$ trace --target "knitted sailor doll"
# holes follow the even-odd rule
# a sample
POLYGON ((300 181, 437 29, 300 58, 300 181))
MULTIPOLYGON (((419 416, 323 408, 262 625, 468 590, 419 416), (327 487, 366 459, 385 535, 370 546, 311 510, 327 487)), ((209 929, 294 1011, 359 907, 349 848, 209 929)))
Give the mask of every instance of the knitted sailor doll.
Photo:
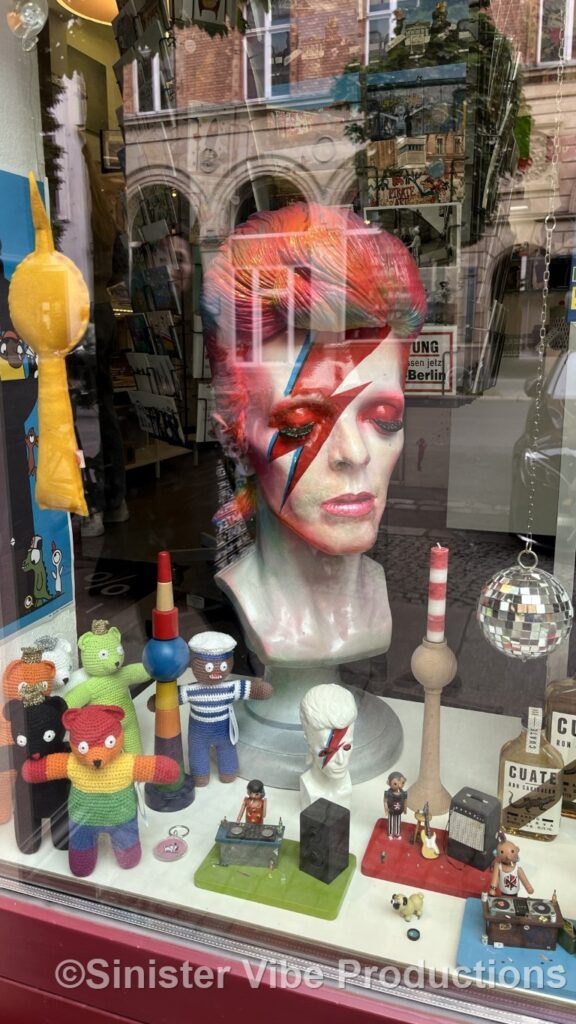
POLYGON ((233 782, 238 772, 238 757, 235 749, 238 737, 237 725, 233 706, 236 701, 250 699, 261 700, 269 698, 273 691, 269 683, 261 679, 229 679, 233 664, 233 652, 237 642, 230 636, 223 633, 207 631, 196 635, 189 641, 192 656, 191 667, 197 682, 179 687, 179 704, 188 703, 190 707, 188 746, 191 773, 196 786, 206 786, 210 778, 210 747, 215 747, 220 782, 233 782))
POLYGON ((63 725, 69 730, 72 753, 51 755, 38 760, 28 760, 22 767, 23 778, 30 783, 43 783, 57 779, 69 779, 71 783, 68 805, 70 830, 69 845, 69 867, 74 876, 83 877, 90 875, 96 866, 99 836, 108 833, 117 862, 121 868, 132 868, 140 861, 141 853, 137 817, 137 798, 134 782, 174 783, 180 776, 180 767, 173 759, 163 756, 138 756, 123 752, 122 708, 113 706, 89 706, 79 709, 66 710, 62 718, 63 725))
POLYGON ((124 734, 124 748, 128 753, 141 754, 142 746, 138 722, 130 692, 130 686, 147 681, 149 677, 147 670, 139 663, 124 666, 124 651, 119 630, 106 620, 93 620, 91 632, 84 633, 78 640, 83 668, 88 677, 66 693, 65 698, 68 707, 76 708, 91 704, 120 706, 124 712, 123 730, 124 734))

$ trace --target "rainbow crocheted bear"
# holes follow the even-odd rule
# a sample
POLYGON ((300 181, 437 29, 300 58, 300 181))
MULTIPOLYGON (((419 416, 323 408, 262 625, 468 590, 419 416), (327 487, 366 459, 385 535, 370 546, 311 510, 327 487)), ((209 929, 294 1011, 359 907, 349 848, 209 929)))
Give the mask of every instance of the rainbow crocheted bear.
POLYGON ((21 772, 25 780, 32 783, 42 783, 57 779, 69 778, 71 785, 68 807, 70 833, 69 840, 69 864, 72 875, 86 877, 92 873, 97 862, 99 836, 108 833, 118 865, 125 869, 133 867, 140 861, 141 853, 137 816, 137 798, 134 782, 175 783, 181 774, 176 760, 162 756, 137 756, 123 751, 123 709, 117 706, 93 706, 68 710, 64 714, 62 720, 70 735, 71 753, 51 755, 40 760, 25 762, 21 772))
POLYGON ((89 705, 116 705, 124 710, 124 748, 127 753, 142 754, 142 746, 138 721, 130 693, 130 686, 147 681, 150 675, 141 663, 124 666, 124 651, 119 630, 104 620, 93 620, 91 631, 84 634, 79 638, 78 645, 80 649, 82 666, 88 677, 64 695, 69 708, 77 708, 89 705))

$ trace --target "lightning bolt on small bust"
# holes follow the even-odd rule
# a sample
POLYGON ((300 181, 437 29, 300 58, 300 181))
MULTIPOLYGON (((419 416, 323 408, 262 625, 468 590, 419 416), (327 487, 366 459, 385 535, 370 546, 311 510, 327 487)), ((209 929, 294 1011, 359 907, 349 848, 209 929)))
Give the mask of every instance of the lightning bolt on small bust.
POLYGON ((343 687, 336 684, 320 684, 309 690, 300 704, 300 718, 308 749, 309 768, 300 778, 300 794, 302 811, 320 797, 350 808, 352 789, 349 765, 353 747, 354 724, 357 717, 356 703, 351 693, 343 687))

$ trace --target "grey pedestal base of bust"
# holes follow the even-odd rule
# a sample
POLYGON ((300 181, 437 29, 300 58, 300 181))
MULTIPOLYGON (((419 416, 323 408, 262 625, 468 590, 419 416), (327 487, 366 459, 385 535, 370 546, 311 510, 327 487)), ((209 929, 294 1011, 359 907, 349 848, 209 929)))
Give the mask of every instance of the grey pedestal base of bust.
MULTIPOLYGON (((246 779, 258 778, 270 787, 299 790, 299 777, 307 768, 307 747, 301 726, 276 724, 259 716, 260 702, 238 702, 235 706, 240 736, 237 747, 241 776, 246 779)), ((355 687, 347 687, 354 695, 359 711, 354 732, 354 745, 350 766, 350 771, 353 784, 364 782, 381 774, 398 761, 403 748, 403 730, 397 715, 384 701, 355 687)))

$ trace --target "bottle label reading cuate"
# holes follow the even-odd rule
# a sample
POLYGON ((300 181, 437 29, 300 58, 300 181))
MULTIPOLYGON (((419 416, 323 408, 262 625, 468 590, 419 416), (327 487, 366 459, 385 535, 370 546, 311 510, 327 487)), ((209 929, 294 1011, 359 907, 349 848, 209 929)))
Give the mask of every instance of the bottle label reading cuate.
POLYGON ((528 707, 528 715, 526 735, 526 744, 525 748, 527 753, 538 755, 540 751, 540 745, 541 741, 543 712, 541 707, 528 707))
POLYGON ((563 785, 564 799, 576 803, 576 715, 571 714, 560 711, 553 711, 550 720, 550 744, 562 755, 566 769, 563 779, 563 785))
POLYGON ((502 822, 504 829, 513 828, 532 833, 553 836, 559 833, 562 803, 561 771, 506 760, 504 765, 503 806, 502 822))

